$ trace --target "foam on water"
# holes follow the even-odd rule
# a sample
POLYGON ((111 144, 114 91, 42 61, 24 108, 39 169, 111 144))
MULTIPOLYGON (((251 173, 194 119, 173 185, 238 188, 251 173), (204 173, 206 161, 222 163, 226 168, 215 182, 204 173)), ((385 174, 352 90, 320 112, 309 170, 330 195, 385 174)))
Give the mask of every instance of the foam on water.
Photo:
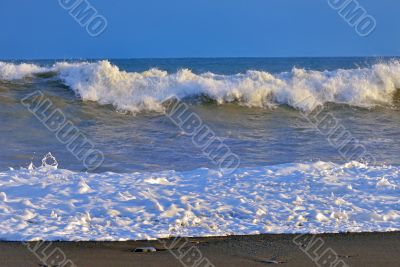
POLYGON ((201 169, 186 172, 166 171, 155 173, 132 173, 120 174, 112 173, 90 174, 58 169, 50 157, 41 167, 0 172, 0 240, 107 240, 148 239, 172 236, 202 236, 268 233, 305 233, 380 231, 400 230, 399 192, 400 168, 389 166, 369 166, 354 162, 341 165, 325 162, 302 164, 287 164, 263 167, 238 169, 233 175, 225 175, 217 170, 201 169))
POLYGON ((46 68, 41 67, 34 64, 28 64, 24 63, 20 64, 14 64, 10 63, 0 62, 0 80, 12 80, 21 79, 25 77, 31 76, 35 73, 38 73, 46 71, 46 68))
POLYGON ((372 65, 368 68, 348 69, 340 69, 332 71, 315 71, 295 68, 290 72, 274 74, 262 71, 254 71, 250 70, 245 73, 232 75, 221 75, 210 73, 196 74, 187 69, 183 69, 175 73, 168 73, 157 69, 153 69, 140 73, 123 71, 106 60, 93 63, 68 63, 64 62, 56 63, 53 67, 45 69, 35 65, 0 63, 0 78, 5 79, 16 79, 35 73, 54 71, 58 73, 58 77, 78 95, 84 100, 96 101, 101 104, 112 104, 118 109, 135 112, 144 111, 163 111, 162 103, 171 97, 185 98, 204 95, 220 103, 236 102, 242 105, 250 107, 267 107, 284 104, 300 109, 309 110, 318 105, 330 102, 347 104, 362 107, 373 107, 379 105, 390 106, 400 86, 400 61, 394 61, 372 65))

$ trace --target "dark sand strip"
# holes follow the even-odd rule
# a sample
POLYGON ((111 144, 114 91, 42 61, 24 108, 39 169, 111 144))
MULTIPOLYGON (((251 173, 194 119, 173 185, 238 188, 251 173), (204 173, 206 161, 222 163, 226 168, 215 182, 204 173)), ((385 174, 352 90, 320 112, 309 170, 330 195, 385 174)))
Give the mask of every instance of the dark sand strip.
MULTIPOLYGON (((296 235, 258 235, 256 236, 237 236, 214 238, 191 238, 182 251, 199 249, 203 255, 216 266, 284 266, 330 266, 321 259, 318 265, 309 258, 293 241, 296 235)), ((43 254, 48 255, 57 247, 61 249, 69 259, 78 266, 151 266, 178 267, 184 265, 171 254, 181 255, 177 247, 168 252, 163 244, 157 241, 131 241, 127 242, 62 242, 46 243, 37 250, 38 254, 42 253, 45 246, 50 245, 49 249, 43 254), (156 252, 144 253, 132 252, 136 247, 151 246, 161 250, 156 252)), ((316 252, 318 256, 329 248, 336 252, 340 260, 351 266, 400 266, 400 231, 390 233, 329 234, 302 237, 303 250, 311 237, 314 241, 321 237, 324 242, 323 247, 316 252)), ((12 267, 17 266, 46 266, 24 244, 17 242, 0 242, 0 266, 12 267)), ((183 259, 188 261, 187 266, 195 266, 187 255, 183 259)), ((174 240, 167 240, 165 245, 169 247, 174 240)), ((311 255, 317 245, 308 250, 311 255)), ((28 243, 32 248, 39 243, 28 243)))

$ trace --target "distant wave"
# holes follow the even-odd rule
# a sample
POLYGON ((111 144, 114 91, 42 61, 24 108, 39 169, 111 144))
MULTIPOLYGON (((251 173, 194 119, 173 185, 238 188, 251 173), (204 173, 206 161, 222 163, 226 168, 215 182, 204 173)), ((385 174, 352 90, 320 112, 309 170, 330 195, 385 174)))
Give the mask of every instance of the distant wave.
POLYGON ((0 62, 0 79, 6 80, 21 79, 25 77, 38 75, 43 78, 49 77, 54 72, 63 83, 69 87, 84 100, 96 101, 101 104, 110 104, 119 109, 133 112, 148 111, 163 111, 163 102, 172 97, 184 98, 200 96, 204 96, 220 104, 234 102, 244 106, 253 107, 269 107, 277 105, 288 105, 296 109, 309 110, 316 106, 330 102, 346 104, 361 107, 374 107, 378 105, 386 106, 392 105, 400 87, 400 61, 394 61, 376 64, 368 68, 349 69, 349 70, 340 69, 332 71, 316 71, 294 68, 289 72, 273 74, 267 72, 250 70, 245 73, 232 75, 220 75, 208 72, 201 74, 196 74, 187 69, 183 69, 175 73, 168 73, 154 68, 141 73, 123 71, 106 60, 92 63, 85 62, 79 63, 60 62, 55 64, 50 68, 46 68, 31 64, 16 64, 0 62))
POLYGON ((24 63, 20 64, 14 64, 10 63, 0 62, 0 79, 3 80, 14 80, 21 79, 28 76, 32 76, 34 73, 38 73, 46 71, 46 68, 41 67, 33 64, 28 64, 24 63))

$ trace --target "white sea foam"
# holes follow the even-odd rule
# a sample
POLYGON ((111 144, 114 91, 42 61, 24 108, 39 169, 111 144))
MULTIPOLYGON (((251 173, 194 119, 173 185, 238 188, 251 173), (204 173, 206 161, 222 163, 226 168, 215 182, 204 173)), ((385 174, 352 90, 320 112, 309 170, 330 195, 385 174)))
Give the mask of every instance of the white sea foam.
POLYGON ((148 239, 172 236, 201 236, 268 233, 306 233, 380 231, 400 230, 400 213, 399 196, 400 168, 387 166, 369 166, 353 162, 341 165, 324 162, 305 164, 288 164, 264 167, 240 169, 232 175, 225 175, 215 170, 201 169, 187 172, 167 171, 155 173, 134 173, 126 174, 104 173, 98 174, 78 173, 46 165, 39 168, 15 170, 0 173, 0 240, 107 240, 148 239))
MULTIPOLYGON (((362 68, 345 70, 341 69, 333 71, 314 71, 295 68, 290 72, 276 74, 260 71, 248 71, 242 74, 230 75, 219 75, 211 73, 195 74, 189 70, 185 69, 170 74, 164 71, 153 69, 140 73, 123 71, 106 60, 93 63, 58 63, 45 71, 56 71, 63 82, 71 88, 84 100, 96 101, 101 104, 112 104, 118 109, 136 112, 147 110, 152 111, 162 111, 164 101, 174 96, 181 98, 205 95, 219 103, 236 102, 247 107, 266 107, 284 104, 300 109, 309 110, 318 105, 330 102, 341 103, 363 107, 373 107, 377 105, 391 105, 395 94, 400 85, 400 61, 394 61, 387 63, 376 64, 368 68, 362 68)), ((27 74, 24 68, 15 65, 16 72, 15 76, 8 74, 3 77, 19 77, 27 74)))
POLYGON ((3 80, 14 80, 21 79, 28 76, 32 76, 34 73, 38 73, 46 71, 46 68, 41 67, 34 64, 28 64, 24 63, 20 64, 15 64, 3 62, 0 62, 0 79, 3 80))

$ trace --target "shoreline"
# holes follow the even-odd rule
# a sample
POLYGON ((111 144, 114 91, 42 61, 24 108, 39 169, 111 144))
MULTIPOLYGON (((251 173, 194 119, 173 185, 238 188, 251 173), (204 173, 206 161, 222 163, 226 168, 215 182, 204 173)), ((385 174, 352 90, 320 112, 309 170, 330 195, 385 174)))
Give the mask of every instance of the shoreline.
POLYGON ((88 241, 30 242, 4 241, 0 242, 0 265, 12 267, 17 266, 73 266, 72 263, 79 266, 196 266, 200 267, 205 266, 264 266, 268 265, 279 266, 330 266, 322 264, 330 254, 330 260, 335 262, 338 267, 345 266, 342 262, 348 266, 400 266, 400 232, 373 232, 371 233, 348 233, 307 235, 283 234, 270 234, 239 236, 187 238, 176 238, 148 241, 122 241, 106 242, 88 241), (155 247, 157 252, 133 252, 138 247, 155 247), (57 261, 62 265, 57 265, 57 261))

